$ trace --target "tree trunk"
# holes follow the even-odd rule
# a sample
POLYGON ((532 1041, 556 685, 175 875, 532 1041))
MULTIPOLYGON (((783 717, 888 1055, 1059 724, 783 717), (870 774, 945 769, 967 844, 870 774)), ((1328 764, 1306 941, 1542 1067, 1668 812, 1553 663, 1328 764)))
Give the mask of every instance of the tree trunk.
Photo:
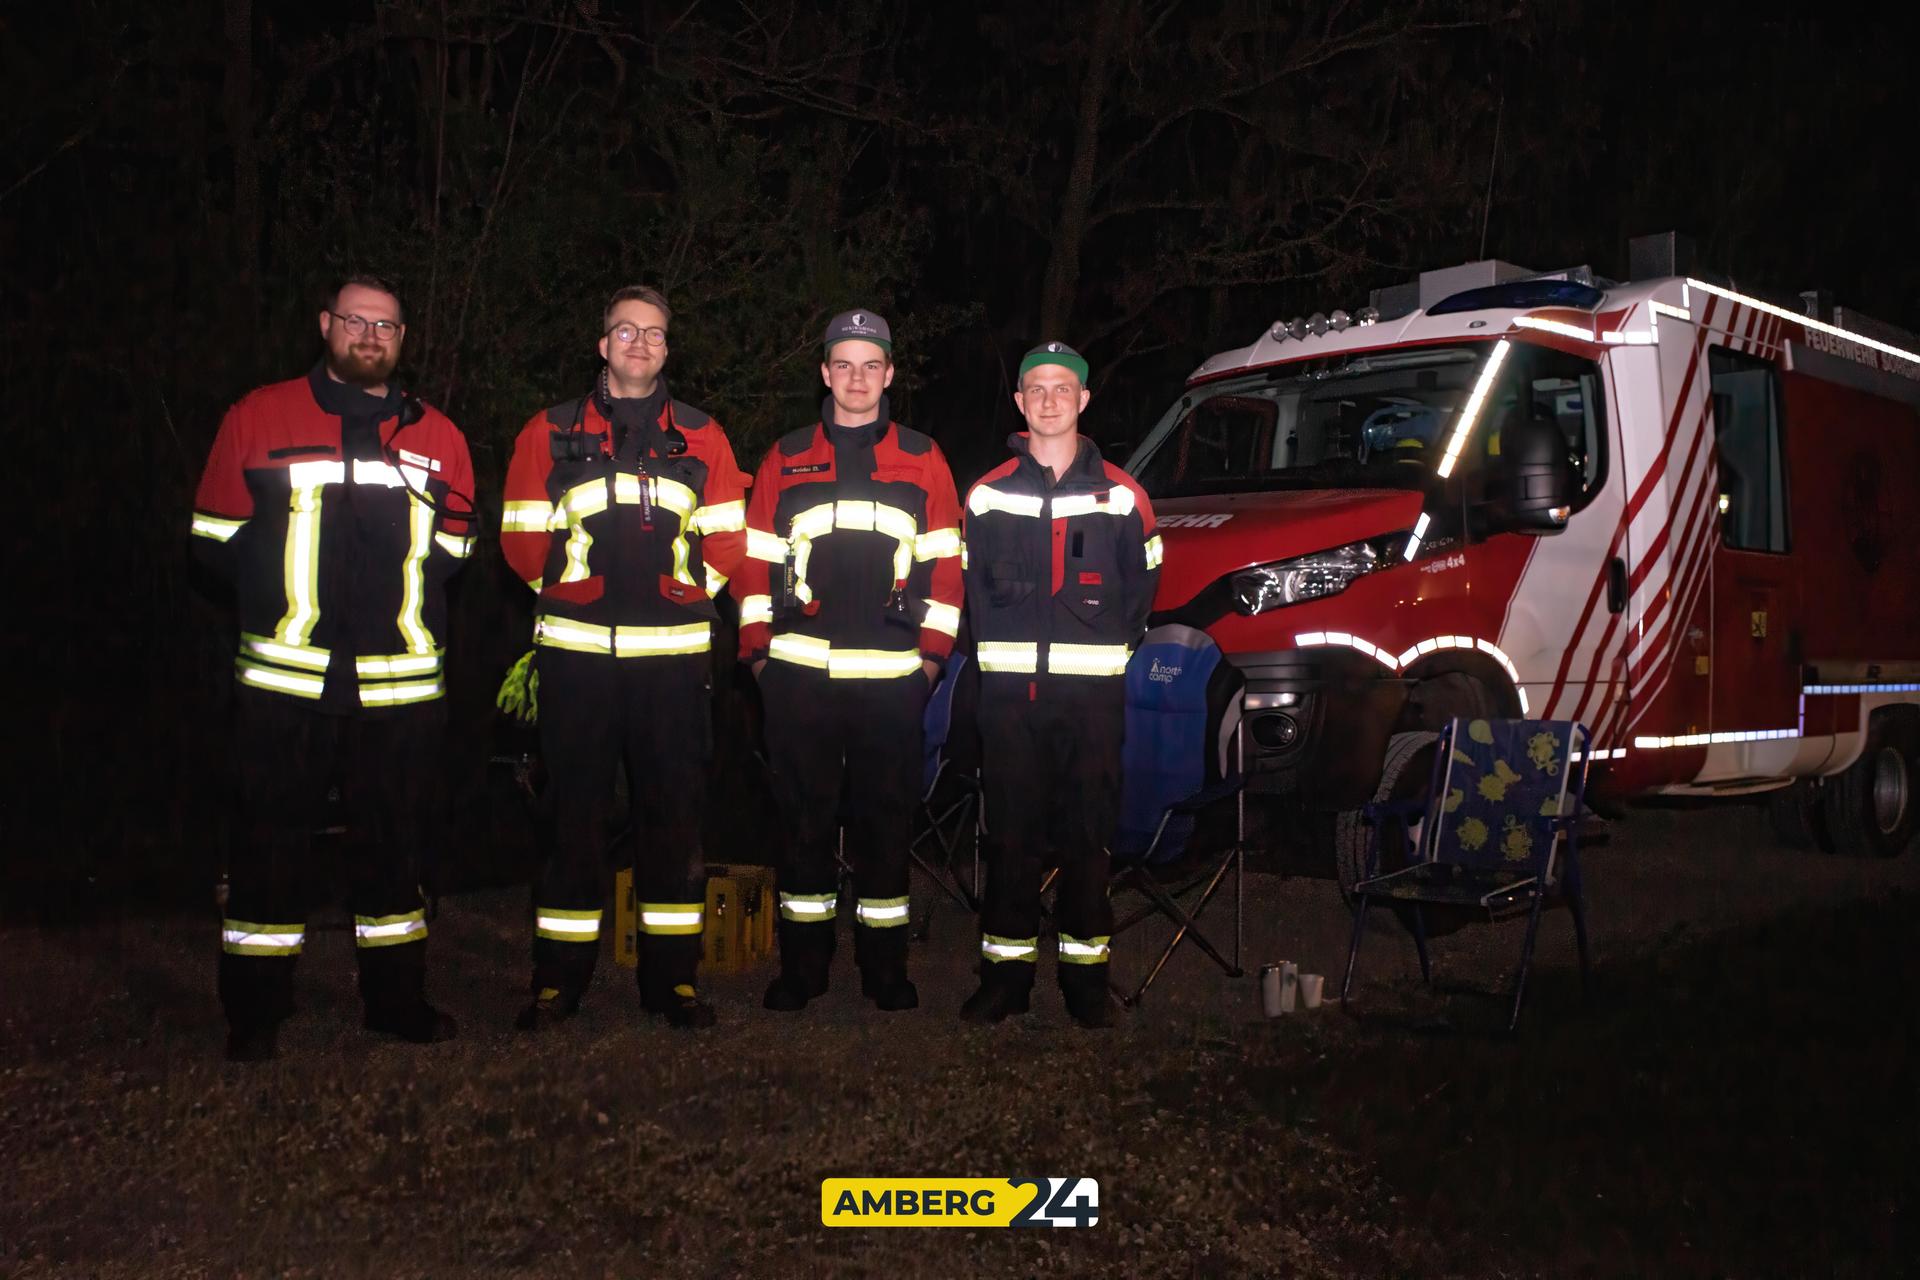
POLYGON ((1071 321, 1079 282, 1082 247, 1090 216, 1096 175, 1102 118, 1110 82, 1113 49, 1130 0, 1104 0, 1097 13, 1086 72, 1081 88, 1073 156, 1059 211, 1043 284, 1040 311, 1040 338, 1067 341, 1066 329, 1071 321))

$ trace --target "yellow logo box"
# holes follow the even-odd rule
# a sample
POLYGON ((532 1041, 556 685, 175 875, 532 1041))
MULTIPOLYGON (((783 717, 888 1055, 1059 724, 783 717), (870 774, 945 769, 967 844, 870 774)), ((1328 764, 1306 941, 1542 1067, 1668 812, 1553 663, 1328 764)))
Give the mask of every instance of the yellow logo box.
POLYGON ((1099 1187, 1096 1179, 1067 1177, 969 1178, 826 1178, 821 1187, 821 1222, 828 1227, 1090 1227, 1099 1221, 1099 1187))

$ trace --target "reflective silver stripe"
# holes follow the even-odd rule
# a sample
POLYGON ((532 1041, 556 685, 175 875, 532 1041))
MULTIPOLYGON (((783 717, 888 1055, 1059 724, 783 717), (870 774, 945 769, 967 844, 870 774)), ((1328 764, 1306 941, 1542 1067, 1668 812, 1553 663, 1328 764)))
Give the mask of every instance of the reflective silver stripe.
POLYGON ((1005 938, 992 935, 983 935, 981 946, 983 956, 993 962, 1016 961, 1022 960, 1031 962, 1037 957, 1038 938, 1019 939, 1005 938))
POLYGON ((241 683, 278 692, 314 699, 320 698, 324 690, 324 678, 319 675, 310 675, 262 666, 240 657, 236 662, 236 675, 241 683))
POLYGON ((873 927, 889 927, 908 924, 910 909, 910 898, 875 899, 861 898, 856 903, 856 922, 873 927))
POLYGON ((586 652, 609 653, 613 651, 612 631, 608 627, 556 618, 543 615, 537 620, 534 635, 535 644, 586 652))
POLYGON ((536 930, 549 936, 559 936, 564 940, 591 940, 597 938, 600 930, 601 912, 542 910, 536 912, 536 930))
POLYGON ((758 529, 748 528, 747 533, 747 544, 746 553, 748 557, 770 563, 783 563, 786 557, 788 545, 787 540, 758 529))
POLYGON ((439 532, 434 535, 435 543, 456 558, 464 559, 470 556, 475 544, 474 537, 463 537, 444 532, 439 532))
POLYGON ((1161 536, 1157 532, 1147 539, 1144 545, 1145 549, 1145 567, 1151 571, 1160 568, 1163 562, 1164 550, 1161 536))
POLYGON ((709 562, 703 563, 705 589, 708 596, 717 599, 727 585, 728 579, 716 566, 709 562))
POLYGON ((1030 642, 1005 642, 983 641, 976 646, 976 657, 982 671, 1027 674, 1035 674, 1038 668, 1038 645, 1030 642))
POLYGON ((658 936, 678 936, 697 935, 703 930, 704 904, 670 904, 644 903, 639 907, 639 927, 642 932, 658 936))
POLYGON ((398 915, 381 917, 355 916, 356 945, 363 947, 386 946, 425 938, 429 932, 423 909, 398 915))
POLYGON ((1062 933, 1059 937, 1059 957, 1063 962, 1082 963, 1105 963, 1109 957, 1109 937, 1098 937, 1086 939, 1078 939, 1062 933))
POLYGON ((1124 675, 1130 655, 1126 645, 1081 645, 1054 643, 1049 648, 1047 666, 1049 674, 1089 676, 1115 676, 1124 675))
POLYGON ((1039 496, 1007 493, 982 483, 974 486, 968 497, 968 511, 974 515, 983 515, 993 511, 1001 511, 1012 515, 1038 518, 1042 515, 1043 501, 1039 496))
POLYGON ((542 500, 521 500, 504 503, 501 525, 502 531, 529 532, 546 532, 555 510, 552 504, 542 500))
POLYGON ((949 527, 930 531, 916 536, 914 552, 915 558, 922 561, 951 557, 961 554, 962 546, 960 531, 956 528, 949 527))
POLYGON ((1052 497, 1051 513, 1056 519, 1095 514, 1122 516, 1132 513, 1137 507, 1131 490, 1123 486, 1115 486, 1104 495, 1094 494, 1075 494, 1052 497))
POLYGON ((827 667, 829 678, 895 678, 920 671, 923 659, 918 651, 847 650, 835 648, 829 653, 827 667))
POLYGON ((260 956, 297 954, 303 947, 305 928, 303 923, 268 924, 227 919, 222 922, 222 948, 229 954, 260 956))
POLYGON ((323 673, 330 662, 330 650, 311 646, 285 644, 268 638, 250 633, 242 633, 240 646, 243 653, 274 663, 305 668, 323 673))
POLYGON ((819 922, 831 920, 837 913, 837 894, 811 895, 790 894, 783 891, 779 894, 780 912, 784 918, 802 922, 819 922))
POLYGON ((826 669, 831 648, 829 642, 800 635, 776 635, 770 640, 769 657, 818 669, 826 669))
POLYGON ((442 666, 443 658, 441 651, 426 654, 372 655, 357 657, 355 664, 356 675, 368 679, 391 679, 439 672, 442 666))
POLYGON ((363 685, 359 691, 359 700, 363 706, 387 706, 408 704, 432 700, 444 695, 445 689, 444 683, 437 678, 431 681, 400 684, 377 684, 363 685))
POLYGON ((343 482, 345 471, 342 461, 295 463, 288 468, 290 485, 288 529, 282 558, 287 610, 274 631, 274 638, 284 643, 305 646, 319 617, 317 587, 320 520, 324 486, 343 482))
POLYGON ((929 599, 925 601, 927 612, 922 625, 926 628, 951 636, 957 636, 961 618, 960 612, 958 608, 929 599))
POLYGON ((614 653, 620 657, 683 654, 706 652, 710 647, 710 627, 705 621, 691 624, 657 627, 618 627, 614 629, 614 653))
POLYGON ((243 519, 230 519, 196 511, 192 517, 190 528, 192 534, 223 543, 231 539, 247 521, 243 519))
POLYGON ((693 515, 693 527, 703 534, 735 532, 746 529, 745 500, 736 500, 731 502, 714 504, 697 508, 693 515))

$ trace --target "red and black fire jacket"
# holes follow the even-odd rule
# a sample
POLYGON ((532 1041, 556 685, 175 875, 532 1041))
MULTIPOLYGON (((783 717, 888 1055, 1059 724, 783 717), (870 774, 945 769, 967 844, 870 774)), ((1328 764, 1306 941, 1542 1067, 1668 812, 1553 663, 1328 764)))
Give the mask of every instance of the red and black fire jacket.
POLYGON ((1093 442, 1082 437, 1075 460, 1055 483, 1029 453, 1025 433, 1008 438, 1015 456, 983 477, 968 493, 965 518, 965 573, 971 632, 984 680, 997 673, 1022 676, 1119 677, 1145 629, 1162 560, 1161 542, 1146 493, 1121 469, 1104 461, 1093 442))
POLYGON ((832 678, 888 678, 918 671, 923 658, 945 663, 958 630, 962 595, 957 497, 948 464, 933 440, 890 421, 884 396, 876 422, 861 428, 830 426, 831 402, 824 404, 821 422, 782 437, 760 465, 747 514, 747 556, 733 586, 741 608, 741 660, 771 658, 825 671, 832 678))
POLYGON ((628 658, 708 651, 715 598, 739 566, 745 543, 744 480, 723 427, 706 413, 667 394, 663 387, 654 399, 631 406, 638 420, 616 429, 613 421, 627 412, 601 391, 542 411, 526 424, 516 440, 506 482, 501 544, 509 564, 539 595, 534 641, 537 645, 628 658))
POLYGON ((256 389, 231 408, 223 419, 196 495, 191 527, 196 555, 235 586, 241 635, 236 668, 238 681, 255 688, 320 702, 331 709, 392 707, 443 697, 444 582, 472 554, 472 469, 465 436, 440 411, 394 392, 383 402, 331 381, 318 365, 306 376, 256 389), (322 405, 352 406, 346 419, 322 405))

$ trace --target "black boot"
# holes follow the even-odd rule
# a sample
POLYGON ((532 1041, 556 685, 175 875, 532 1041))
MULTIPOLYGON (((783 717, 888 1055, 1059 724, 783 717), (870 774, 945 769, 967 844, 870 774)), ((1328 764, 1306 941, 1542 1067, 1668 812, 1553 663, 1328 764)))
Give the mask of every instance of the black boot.
POLYGON ((827 990, 827 983, 823 977, 788 972, 783 970, 768 987, 763 998, 763 1007, 769 1010, 783 1012, 795 1012, 803 1010, 809 1001, 824 995, 827 990))
POLYGON ((670 1028, 682 1030, 703 1029, 715 1025, 716 1017, 711 1006, 700 1000, 693 984, 676 984, 665 996, 643 997, 643 1007, 649 1012, 662 1018, 670 1028))
POLYGON ((768 986, 762 1006, 771 1011, 794 1012, 802 1010, 809 1001, 823 996, 828 990, 828 977, 837 939, 832 921, 803 923, 780 919, 777 930, 781 974, 768 986))
POLYGON ((580 1000, 578 995, 568 993, 556 988, 543 988, 537 994, 534 1000, 516 1016, 514 1027, 517 1032, 536 1032, 546 1030, 574 1016, 578 1011, 580 1000))
POLYGON ((457 1023, 452 1016, 436 1009, 422 1000, 415 1005, 396 1008, 368 1007, 363 1018, 363 1025, 367 1030, 396 1037, 414 1044, 430 1044, 451 1041, 458 1036, 457 1023))
POLYGON ((855 949, 862 976, 861 993, 883 1011, 903 1011, 918 1007, 917 989, 907 976, 907 928, 903 926, 876 928, 857 924, 855 928, 855 949))
POLYGON ((980 987, 961 1005, 960 1016, 963 1021, 983 1025, 997 1024, 1012 1015, 1029 1012, 1033 972, 1033 965, 1014 961, 987 964, 982 970, 980 987), (1017 969, 1023 971, 1015 974, 1008 971, 1017 969))
POLYGON ((1059 978, 1067 1010, 1074 1022, 1084 1028, 1095 1029, 1111 1027, 1114 1023, 1107 979, 1109 967, 1105 964, 1079 964, 1067 963, 1060 966, 1059 978))

